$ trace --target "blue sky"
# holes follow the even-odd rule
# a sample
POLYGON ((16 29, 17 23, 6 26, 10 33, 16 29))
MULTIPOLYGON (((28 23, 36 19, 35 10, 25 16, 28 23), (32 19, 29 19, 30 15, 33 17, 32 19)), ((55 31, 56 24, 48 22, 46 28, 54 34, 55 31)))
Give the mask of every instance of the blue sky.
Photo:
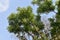
MULTIPOLYGON (((34 13, 37 13, 35 12, 36 8, 36 5, 35 7, 32 5, 31 4, 31 0, 0 0, 0 40, 16 40, 15 37, 15 36, 8 32, 7 28, 8 24, 8 22, 7 18, 12 12, 16 12, 17 7, 20 7, 18 6, 23 7, 24 7, 31 5, 33 7, 34 13), (1 3, 4 3, 2 7, 1 3)), ((49 17, 53 16, 50 14, 47 15, 51 15, 49 17)))

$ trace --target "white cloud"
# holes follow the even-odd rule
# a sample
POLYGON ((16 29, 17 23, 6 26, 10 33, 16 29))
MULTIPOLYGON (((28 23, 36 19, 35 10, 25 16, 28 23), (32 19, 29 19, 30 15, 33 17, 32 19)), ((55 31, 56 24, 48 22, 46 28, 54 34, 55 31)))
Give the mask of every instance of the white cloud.
POLYGON ((7 10, 9 6, 9 0, 0 0, 0 12, 3 12, 7 10))

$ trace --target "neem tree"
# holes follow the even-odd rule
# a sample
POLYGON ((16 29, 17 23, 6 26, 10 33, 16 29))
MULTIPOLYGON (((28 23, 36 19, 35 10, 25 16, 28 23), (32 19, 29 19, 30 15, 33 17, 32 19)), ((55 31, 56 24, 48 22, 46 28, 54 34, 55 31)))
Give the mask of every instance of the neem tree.
MULTIPOLYGON (((10 33, 14 33, 19 39, 20 40, 27 40, 27 37, 26 39, 25 34, 28 34, 28 36, 32 36, 33 39, 31 40, 59 40, 60 38, 60 28, 59 30, 60 26, 60 22, 59 17, 60 19, 60 13, 59 15, 60 11, 60 2, 59 0, 57 4, 56 7, 57 5, 57 10, 58 12, 56 14, 56 22, 53 21, 55 20, 50 18, 49 21, 50 19, 52 29, 50 29, 51 33, 51 37, 53 37, 49 39, 48 36, 49 38, 49 34, 48 32, 47 34, 41 31, 44 30, 44 25, 41 21, 41 17, 40 14, 43 13, 48 13, 52 11, 54 12, 55 8, 55 4, 54 6, 52 0, 33 0, 32 3, 33 5, 37 5, 38 6, 37 11, 37 15, 34 14, 32 10, 31 6, 29 6, 25 8, 26 7, 22 8, 18 7, 17 9, 17 13, 11 13, 11 15, 9 15, 8 20, 9 23, 8 30, 10 33), (21 36, 21 34, 22 34, 22 35, 21 36)), ((48 29, 47 31, 49 31, 48 29)))

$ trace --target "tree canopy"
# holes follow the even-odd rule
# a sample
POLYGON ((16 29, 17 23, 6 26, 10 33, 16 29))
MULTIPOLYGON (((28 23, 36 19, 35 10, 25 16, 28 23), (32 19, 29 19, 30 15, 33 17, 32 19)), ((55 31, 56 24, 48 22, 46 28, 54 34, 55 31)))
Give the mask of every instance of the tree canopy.
POLYGON ((17 12, 16 13, 12 13, 8 16, 8 20, 9 26, 8 27, 8 31, 11 33, 17 34, 17 36, 19 39, 20 40, 27 40, 25 36, 24 36, 26 33, 31 36, 32 36, 33 39, 31 40, 60 40, 60 1, 56 1, 55 5, 54 6, 52 0, 33 0, 32 3, 33 5, 37 5, 38 6, 37 9, 37 15, 34 14, 31 6, 23 7, 24 8, 19 7, 17 8, 17 12), (44 25, 42 21, 41 23, 41 15, 39 14, 44 13, 48 13, 52 11, 56 13, 56 17, 55 15, 56 21, 54 21, 55 19, 53 18, 49 18, 50 24, 50 26, 53 28, 49 30, 44 30, 44 25), (49 33, 48 33, 43 32, 43 30, 46 31, 50 32, 49 33), (49 38, 49 34, 50 33, 51 34, 51 38, 49 38), (23 35, 22 36, 20 35, 21 31, 23 35), (56 9, 58 12, 53 11, 56 9), (57 5, 57 10, 56 8, 57 5))

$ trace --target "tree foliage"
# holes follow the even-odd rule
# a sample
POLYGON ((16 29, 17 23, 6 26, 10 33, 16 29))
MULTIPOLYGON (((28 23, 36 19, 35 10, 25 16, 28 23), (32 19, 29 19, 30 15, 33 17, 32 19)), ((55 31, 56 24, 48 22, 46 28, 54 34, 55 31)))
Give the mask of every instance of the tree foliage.
MULTIPOLYGON (((11 33, 17 34, 17 36, 19 39, 20 40, 20 39, 23 40, 27 40, 25 36, 24 38, 24 36, 26 33, 31 36, 32 36, 33 40, 60 40, 60 1, 57 1, 57 2, 54 7, 52 0, 33 0, 32 3, 33 5, 37 5, 38 6, 37 9, 37 15, 34 14, 32 9, 31 6, 25 7, 27 8, 23 7, 24 8, 18 7, 17 9, 17 13, 12 13, 8 16, 8 20, 9 26, 8 27, 8 31, 11 33), (50 27, 51 25, 52 29, 50 29, 51 37, 53 38, 49 39, 48 37, 49 35, 47 32, 47 34, 41 31, 44 30, 44 25, 41 21, 41 18, 40 13, 46 13, 44 12, 48 13, 52 11, 54 12, 55 8, 55 6, 57 6, 57 10, 58 12, 56 14, 56 18, 55 16, 56 20, 56 21, 54 21, 55 19, 50 18, 49 20, 50 22, 50 27), (23 35, 22 36, 20 35, 21 31, 23 35)), ((48 29, 47 31, 49 31, 48 29)))
MULTIPOLYGON (((35 32, 39 31, 40 28, 40 30, 43 29, 43 25, 44 26, 42 22, 41 21, 37 21, 40 20, 40 17, 41 16, 35 15, 33 14, 32 9, 29 5, 27 8, 22 8, 18 7, 17 9, 17 13, 11 13, 13 14, 9 15, 8 20, 9 24, 8 29, 8 31, 12 33, 20 35, 17 33, 23 32, 24 33, 25 32, 29 34, 29 35, 36 34, 38 34, 35 32), (32 32, 32 34, 28 33, 31 32, 32 32), (39 18, 39 19, 37 20, 37 18, 39 18)), ((24 35, 23 34, 23 36, 24 36, 24 35)))

